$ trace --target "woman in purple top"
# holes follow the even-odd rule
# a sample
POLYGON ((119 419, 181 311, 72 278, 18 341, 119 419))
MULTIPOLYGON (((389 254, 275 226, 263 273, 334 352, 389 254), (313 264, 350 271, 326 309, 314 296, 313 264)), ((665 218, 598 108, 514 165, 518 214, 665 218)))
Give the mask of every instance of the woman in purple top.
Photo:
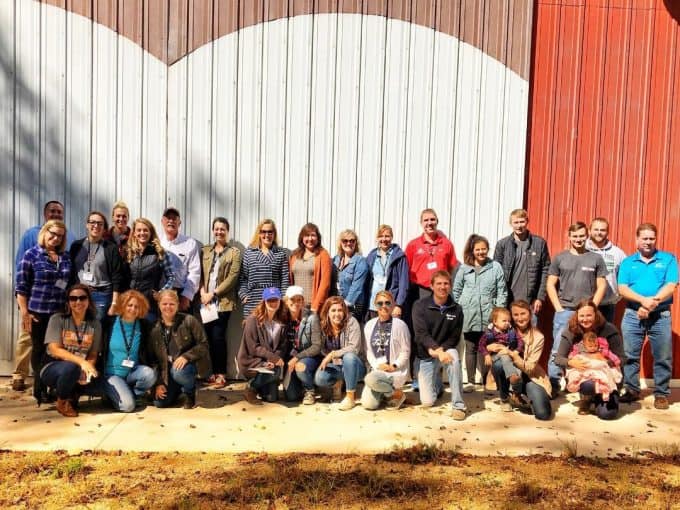
MULTIPOLYGON (((21 316, 23 330, 31 334, 32 344, 31 364, 34 374, 39 374, 42 366, 45 349, 44 339, 51 314, 63 311, 66 299, 66 290, 71 272, 71 261, 65 252, 67 228, 61 220, 49 220, 42 227, 38 235, 38 243, 24 254, 19 264, 16 279, 15 293, 21 316)), ((34 393, 35 398, 41 401, 39 378, 35 376, 34 393)))

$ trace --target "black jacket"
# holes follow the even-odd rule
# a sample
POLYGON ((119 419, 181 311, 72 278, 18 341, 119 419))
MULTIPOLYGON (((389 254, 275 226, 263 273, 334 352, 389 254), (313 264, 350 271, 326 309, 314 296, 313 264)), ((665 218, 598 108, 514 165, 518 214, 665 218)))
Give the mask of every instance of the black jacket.
MULTIPOLYGON (((621 360, 621 367, 625 362, 625 355, 623 347, 623 343, 621 335, 618 329, 612 323, 607 322, 595 333, 600 337, 604 338, 608 342, 610 351, 617 355, 621 360)), ((567 327, 562 332, 559 345, 554 358, 555 364, 566 369, 568 362, 568 356, 574 344, 582 340, 582 336, 576 337, 567 327)))
MULTIPOLYGON (((527 286, 530 302, 538 299, 545 302, 546 294, 546 284, 550 262, 550 258, 548 248, 546 242, 543 238, 529 233, 528 238, 529 242, 527 248, 527 271, 528 281, 527 286)), ((509 303, 514 299, 511 289, 512 277, 512 273, 517 245, 512 234, 503 238, 497 242, 494 253, 494 260, 500 263, 503 269, 508 289, 509 303)))
POLYGON ((428 349, 436 349, 441 347, 445 350, 455 348, 459 342, 463 324, 463 310, 449 295, 443 314, 440 310, 439 306, 435 304, 434 298, 430 296, 419 300, 414 303, 412 311, 412 318, 416 348, 416 354, 419 359, 431 359, 428 349))

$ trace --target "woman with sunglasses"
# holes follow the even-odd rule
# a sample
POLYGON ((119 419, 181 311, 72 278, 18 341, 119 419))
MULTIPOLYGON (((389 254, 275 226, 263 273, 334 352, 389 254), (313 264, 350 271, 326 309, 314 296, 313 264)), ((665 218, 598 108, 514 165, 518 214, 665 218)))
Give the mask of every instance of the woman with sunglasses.
POLYGON ((365 386, 361 401, 363 409, 374 410, 380 406, 382 400, 386 399, 386 409, 393 410, 399 409, 406 399, 402 387, 409 378, 409 364, 411 348, 410 341, 410 334, 406 323, 391 315, 394 304, 392 294, 388 291, 379 291, 376 296, 374 304, 379 316, 368 321, 364 329, 364 336, 366 344, 366 356, 371 370, 364 379, 365 386))
POLYGON ((89 287, 92 299, 97 311, 97 319, 101 320, 107 315, 114 315, 115 307, 119 294, 122 290, 124 282, 124 266, 118 250, 118 246, 114 242, 104 239, 104 234, 109 226, 103 213, 96 211, 91 211, 88 215, 86 223, 87 234, 85 238, 76 241, 71 245, 70 255, 74 278, 80 283, 89 287))
POLYGON ((341 399, 343 380, 346 388, 346 393, 338 408, 343 411, 352 409, 356 403, 356 385, 364 376, 366 372, 362 355, 361 328, 357 320, 350 314, 344 299, 338 296, 334 296, 327 299, 322 308, 320 316, 323 343, 322 348, 323 359, 315 375, 315 384, 320 387, 333 387, 332 399, 336 401, 341 399))
POLYGON ((272 219, 263 219, 257 226, 248 247, 244 253, 239 278, 238 296, 243 305, 243 317, 247 318, 251 313, 262 301, 262 293, 265 288, 277 287, 283 295, 289 284, 289 267, 287 254, 279 245, 279 241, 276 226, 272 219))
POLYGON ((192 409, 196 403, 196 377, 203 379, 210 375, 209 347, 205 332, 199 321, 192 315, 179 312, 179 298, 176 291, 168 288, 158 292, 157 296, 160 316, 150 331, 150 348, 154 365, 158 375, 154 391, 154 405, 161 408, 171 406, 178 400, 184 409, 192 409))
POLYGON ((127 260, 130 276, 130 288, 141 292, 150 304, 150 308, 146 318, 151 322, 155 321, 158 315, 158 307, 156 297, 158 290, 166 290, 174 288, 175 276, 170 258, 165 253, 152 222, 145 218, 139 218, 134 221, 132 228, 132 234, 127 243, 127 260))
POLYGON ((222 217, 216 217, 211 225, 215 242, 212 246, 208 245, 202 248, 202 273, 200 289, 200 299, 203 307, 215 307, 218 316, 213 320, 204 323, 210 346, 210 354, 212 365, 212 374, 207 382, 214 388, 219 389, 226 385, 227 351, 227 342, 226 335, 230 315, 236 302, 236 292, 241 264, 241 254, 238 248, 229 244, 229 223, 227 219, 222 217))
POLYGON ((262 405, 263 401, 274 402, 278 400, 278 386, 283 377, 286 356, 289 350, 288 335, 288 327, 290 318, 287 307, 282 301, 282 296, 278 287, 271 287, 263 289, 262 299, 245 321, 241 342, 237 358, 238 370, 248 381, 244 396, 247 402, 253 405, 262 405))
POLYGON ((112 241, 117 245, 121 258, 125 258, 127 253, 126 244, 131 234, 131 230, 128 224, 130 213, 126 203, 122 201, 116 201, 112 208, 112 226, 104 232, 104 239, 112 241))
MULTIPOLYGON (((15 293, 21 317, 21 324, 24 331, 30 333, 32 342, 31 365, 34 373, 39 375, 45 350, 45 333, 52 314, 62 311, 66 300, 66 290, 71 274, 71 260, 65 252, 67 227, 61 220, 49 220, 40 228, 37 245, 25 252, 19 264, 16 279, 15 293)), ((39 377, 34 377, 34 394, 39 404, 45 397, 41 389, 39 377)))
POLYGON ((287 290, 284 301, 290 311, 290 321, 289 334, 291 338, 290 355, 287 364, 287 369, 290 374, 290 382, 285 389, 287 401, 299 401, 301 397, 303 405, 313 405, 316 401, 314 387, 314 375, 321 362, 321 349, 322 345, 321 330, 318 315, 310 312, 305 305, 304 292, 301 286, 290 285, 287 290))
POLYGON ((149 304, 139 291, 129 290, 120 295, 115 311, 117 316, 106 321, 104 336, 105 340, 101 358, 104 360, 103 373, 103 392, 116 410, 128 413, 135 410, 137 400, 153 387, 156 380, 156 373, 148 364, 149 341, 150 325, 144 318, 148 312, 149 304))
POLYGON ((322 247, 320 230, 314 223, 307 223, 301 229, 298 238, 298 246, 292 253, 289 263, 290 269, 290 283, 303 287, 305 300, 313 313, 318 313, 330 292, 332 269, 332 263, 329 253, 322 247))
POLYGON ((347 305, 356 319, 362 322, 365 312, 365 284, 368 273, 368 266, 365 259, 361 254, 361 246, 355 230, 348 229, 342 231, 338 237, 337 252, 333 259, 333 263, 337 276, 338 294, 344 298, 347 305))
POLYGON ((392 311, 392 316, 402 318, 402 310, 406 302, 409 290, 409 270, 407 261, 404 253, 397 243, 393 243, 393 231, 390 225, 381 224, 378 228, 376 236, 377 246, 368 255, 366 260, 369 270, 366 280, 366 295, 369 299, 369 318, 375 318, 378 314, 374 304, 378 291, 388 290, 394 297, 392 311))
POLYGON ((100 323, 96 318, 96 311, 87 286, 82 284, 75 284, 67 290, 66 313, 56 313, 50 317, 45 336, 45 343, 47 347, 47 353, 45 365, 39 373, 39 377, 44 385, 55 389, 57 397, 56 410, 65 417, 78 417, 78 399, 81 394, 96 394, 98 372, 95 366, 101 347, 102 332, 100 323))

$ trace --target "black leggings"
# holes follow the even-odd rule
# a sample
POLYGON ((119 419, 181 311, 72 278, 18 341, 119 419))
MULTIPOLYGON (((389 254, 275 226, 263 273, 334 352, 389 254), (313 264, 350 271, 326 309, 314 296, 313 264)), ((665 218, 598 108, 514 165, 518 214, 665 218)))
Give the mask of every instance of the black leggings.
POLYGON ((478 352, 478 346, 483 332, 479 331, 470 331, 463 334, 465 343, 465 363, 467 374, 467 382, 473 384, 475 383, 476 368, 479 368, 482 378, 481 385, 485 384, 489 368, 484 363, 484 359, 478 352))

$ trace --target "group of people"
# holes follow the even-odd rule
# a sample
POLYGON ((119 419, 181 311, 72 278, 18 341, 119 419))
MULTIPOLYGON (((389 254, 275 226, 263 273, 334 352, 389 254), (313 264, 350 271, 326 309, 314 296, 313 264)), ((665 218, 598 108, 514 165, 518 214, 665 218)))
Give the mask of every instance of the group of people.
POLYGON ((217 389, 227 385, 227 330, 231 312, 239 305, 243 310, 243 332, 236 360, 240 374, 248 380, 244 398, 254 406, 279 399, 280 388, 285 399, 311 405, 324 390, 342 411, 352 409, 359 400, 365 409, 398 409, 405 401, 404 385, 411 381, 423 407, 432 406, 444 391, 443 374, 449 382, 452 419, 461 420, 468 414, 463 394, 481 388, 490 370, 498 389, 503 410, 521 409, 544 421, 552 416, 551 402, 564 384, 568 390, 581 392, 579 412, 610 420, 618 415, 619 404, 640 398, 639 363, 642 341, 648 335, 654 356, 655 408, 667 409, 671 363, 670 303, 678 278, 676 257, 656 248, 656 226, 644 222, 637 230, 637 252, 628 257, 608 239, 608 222, 602 218, 569 226, 569 249, 550 259, 546 241, 528 230, 528 214, 521 208, 510 213, 511 234, 498 242, 492 259, 488 240, 476 234, 469 236, 459 265, 452 242, 439 230, 437 212, 427 208, 419 215, 423 233, 400 249, 388 224, 378 226, 374 248, 364 257, 356 232, 350 229, 340 232, 334 256, 323 247, 320 229, 313 223, 303 225, 292 253, 280 246, 275 221, 262 219, 243 253, 230 242, 228 219, 219 216, 212 221, 212 242, 204 246, 180 232, 180 212, 172 206, 163 211, 161 232, 146 218, 138 218, 129 226, 129 210, 123 202, 113 204, 110 229, 106 214, 93 210, 86 218, 87 237, 76 241, 68 235, 62 203, 51 201, 44 206, 45 223, 26 231, 17 252, 15 292, 22 320, 12 387, 23 390, 29 352, 34 376, 34 393, 39 402, 56 397, 56 409, 65 416, 76 416, 80 395, 100 395, 117 410, 131 412, 147 394, 159 408, 179 402, 186 409, 195 406, 197 379, 217 389), (554 308, 553 346, 546 373, 540 362, 546 340, 535 324, 547 298, 554 308), (626 302, 621 334, 613 323, 616 304, 622 297, 626 302), (460 352, 463 345, 467 381, 464 385, 460 352))

